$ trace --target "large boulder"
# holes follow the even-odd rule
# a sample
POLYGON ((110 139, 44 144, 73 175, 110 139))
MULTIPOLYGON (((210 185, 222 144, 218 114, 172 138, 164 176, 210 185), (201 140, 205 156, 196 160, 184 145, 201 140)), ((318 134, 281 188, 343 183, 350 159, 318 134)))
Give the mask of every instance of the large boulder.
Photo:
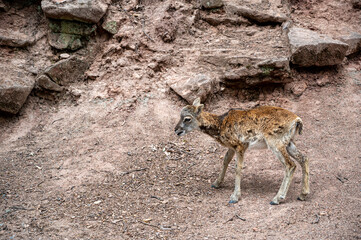
POLYGON ((212 39, 207 43, 196 46, 200 51, 198 59, 199 64, 205 64, 207 68, 219 73, 220 80, 227 85, 237 87, 242 87, 246 85, 255 85, 265 83, 284 83, 290 81, 289 52, 288 44, 285 37, 282 33, 280 26, 274 29, 260 28, 253 26, 249 26, 244 30, 240 30, 236 27, 233 29, 225 30, 222 34, 222 38, 216 39, 212 39))
POLYGON ((341 63, 346 55, 348 48, 347 44, 337 40, 331 38, 325 35, 319 34, 313 31, 307 29, 292 27, 288 34, 289 41, 291 49, 291 62, 297 65, 306 67, 313 66, 321 66, 336 65, 341 63))
POLYGON ((0 45, 4 45, 12 47, 24 47, 35 44, 35 41, 36 43, 35 37, 27 35, 23 33, 16 31, 8 31, 6 30, 0 29, 0 45))
POLYGON ((71 1, 63 0, 42 0, 41 5, 42 9, 47 17, 57 19, 61 19, 74 20, 91 23, 98 23, 103 16, 106 12, 108 7, 108 1, 102 0, 95 1, 89 0, 75 0, 71 1))
POLYGON ((229 66, 222 77, 223 82, 228 85, 235 86, 252 85, 256 85, 262 83, 285 83, 291 81, 290 74, 290 70, 289 61, 287 57, 283 57, 279 58, 275 57, 263 60, 261 59, 257 59, 237 57, 231 57, 226 59, 224 65, 229 66), (233 67, 238 65, 241 67, 233 67))
POLYGON ((30 76, 24 71, 11 64, 5 63, 0 64, 0 71, 7 74, 1 74, 0 79, 0 110, 9 113, 16 114, 20 109, 25 102, 28 96, 32 90, 34 86, 34 79, 30 76))
POLYGON ((44 71, 44 74, 50 77, 52 81, 61 86, 66 86, 70 84, 80 80, 84 78, 84 72, 89 68, 88 63, 74 56, 67 59, 61 60, 49 67, 44 71))
POLYGON ((191 104, 197 97, 200 97, 202 102, 203 101, 207 98, 209 94, 213 93, 217 88, 217 81, 215 81, 215 79, 203 74, 199 74, 197 75, 192 77, 188 77, 182 78, 173 83, 169 83, 171 89, 184 99, 189 103, 191 104))

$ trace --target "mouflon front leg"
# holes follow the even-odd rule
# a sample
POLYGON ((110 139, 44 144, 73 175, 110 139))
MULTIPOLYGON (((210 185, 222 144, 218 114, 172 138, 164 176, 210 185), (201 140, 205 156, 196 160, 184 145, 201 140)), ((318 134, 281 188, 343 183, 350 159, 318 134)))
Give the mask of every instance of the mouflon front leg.
POLYGON ((241 194, 241 173, 244 156, 245 148, 244 146, 239 146, 236 148, 237 162, 235 178, 235 186, 233 194, 231 195, 229 203, 234 203, 238 202, 239 198, 241 194))
POLYGON ((222 169, 217 179, 212 185, 213 188, 219 188, 222 183, 223 183, 225 175, 226 172, 229 164, 235 154, 235 151, 232 149, 230 147, 224 157, 222 169))

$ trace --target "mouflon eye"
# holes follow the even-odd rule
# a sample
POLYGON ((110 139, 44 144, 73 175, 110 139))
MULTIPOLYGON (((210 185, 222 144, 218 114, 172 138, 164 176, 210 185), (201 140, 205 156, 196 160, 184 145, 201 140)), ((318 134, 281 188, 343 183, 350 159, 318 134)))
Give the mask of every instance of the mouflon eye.
POLYGON ((186 122, 191 122, 192 119, 189 117, 185 117, 187 118, 184 118, 183 122, 188 123, 186 122))

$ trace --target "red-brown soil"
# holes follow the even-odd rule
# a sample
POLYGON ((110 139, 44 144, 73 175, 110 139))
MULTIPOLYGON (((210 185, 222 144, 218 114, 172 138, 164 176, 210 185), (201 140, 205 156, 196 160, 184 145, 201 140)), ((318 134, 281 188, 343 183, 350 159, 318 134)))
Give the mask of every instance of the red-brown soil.
MULTIPOLYGON (((149 79, 132 79, 132 69, 124 70, 117 78, 125 77, 124 81, 115 82, 116 73, 100 68, 105 77, 92 81, 76 83, 72 87, 82 94, 78 100, 61 99, 56 104, 31 95, 18 116, 1 116, 0 124, 0 239, 361 239, 361 200, 360 109, 361 59, 360 54, 346 60, 342 66, 317 69, 292 69, 295 84, 306 84, 307 88, 299 98, 292 93, 292 85, 270 85, 239 90, 228 88, 208 98, 205 104, 205 110, 221 114, 231 107, 249 108, 258 105, 270 105, 281 106, 294 112, 304 120, 304 134, 296 138, 296 145, 310 157, 310 179, 311 193, 305 202, 298 201, 297 197, 301 190, 301 173, 299 164, 285 201, 276 207, 269 204, 281 184, 283 173, 282 165, 269 150, 254 150, 246 153, 242 179, 242 196, 238 203, 229 205, 228 201, 234 186, 234 161, 228 170, 223 189, 212 189, 211 184, 217 177, 226 150, 206 135, 195 132, 180 138, 175 135, 173 130, 178 119, 180 110, 186 103, 170 90, 157 74, 149 79)), ((302 18, 302 13, 295 13, 297 17, 302 18)), ((302 10, 304 5, 296 2, 302 10)), ((316 17, 309 21, 318 22, 316 17)))

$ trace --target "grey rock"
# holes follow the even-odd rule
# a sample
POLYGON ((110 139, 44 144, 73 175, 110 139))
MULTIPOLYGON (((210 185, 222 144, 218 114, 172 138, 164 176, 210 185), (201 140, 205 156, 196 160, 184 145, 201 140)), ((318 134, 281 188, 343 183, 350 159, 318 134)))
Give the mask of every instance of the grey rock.
POLYGON ((12 47, 24 47, 35 44, 36 40, 34 37, 15 31, 8 31, 1 29, 0 30, 0 45, 4 45, 12 47))
POLYGON ((105 30, 110 33, 114 35, 115 34, 117 33, 120 27, 120 26, 119 22, 115 20, 107 19, 107 20, 103 22, 102 27, 105 30))
POLYGON ((222 0, 201 0, 201 6, 206 9, 220 8, 221 7, 224 5, 222 0))
POLYGON ((0 110, 6 112, 10 113, 15 114, 20 110, 34 86, 34 79, 22 70, 14 66, 7 64, 0 64, 0 71, 7 74, 1 74, 0 79, 0 110))
POLYGON ((292 27, 288 34, 289 41, 291 48, 291 62, 297 65, 306 67, 311 66, 322 66, 335 65, 340 64, 343 60, 345 56, 348 49, 348 45, 342 42, 331 38, 325 35, 319 34, 313 31, 301 28, 292 27))
MULTIPOLYGON (((288 58, 285 57, 281 58, 274 58, 263 60, 254 60, 249 63, 249 65, 242 67, 229 69, 227 72, 226 70, 222 78, 224 82, 228 85, 240 85, 238 84, 255 85, 261 83, 269 82, 276 83, 284 83, 290 81, 290 71, 289 62, 288 58)), ((228 62, 228 64, 235 65, 235 62, 228 62)), ((233 59, 237 62, 241 59, 233 59)))
POLYGON ((58 1, 48 0, 42 0, 41 5, 42 9, 47 17, 57 19, 77 20, 79 21, 93 23, 98 23, 101 18, 103 17, 107 10, 108 6, 108 1, 101 0, 97 1, 87 0, 75 0, 71 1, 63 0, 58 1))
POLYGON ((340 37, 340 39, 343 43, 344 42, 349 45, 349 47, 346 53, 347 57, 348 56, 355 53, 359 52, 361 49, 361 34, 354 32, 353 32, 348 35, 340 37))
POLYGON ((31 65, 29 66, 25 66, 25 69, 30 73, 34 75, 37 75, 39 71, 38 67, 31 65))
POLYGON ((184 78, 174 83, 170 83, 170 88, 175 91, 178 95, 185 99, 187 102, 191 104, 197 97, 200 97, 202 102, 203 101, 207 98, 209 94, 214 92, 217 88, 217 83, 215 80, 208 76, 203 74, 200 74, 193 77, 188 78, 184 78))
POLYGON ((102 28, 108 32, 114 35, 115 34, 118 32, 120 27, 122 23, 126 21, 127 17, 128 16, 123 16, 125 15, 123 11, 119 11, 115 6, 110 6, 104 18, 104 20, 102 24, 102 28))
POLYGON ((73 83, 75 82, 83 79, 85 71, 89 68, 88 63, 74 56, 70 57, 70 58, 62 60, 59 61, 45 70, 44 73, 50 77, 52 81, 61 86, 66 86, 70 84, 68 83, 73 83))
POLYGON ((43 74, 44 75, 39 76, 36 80, 36 85, 44 89, 52 91, 61 92, 64 88, 60 86, 54 82, 47 76, 43 74))
POLYGON ((226 11, 230 12, 234 14, 240 15, 248 19, 261 23, 282 23, 287 21, 288 17, 283 13, 274 11, 275 10, 258 10, 243 6, 240 6, 231 4, 227 4, 226 9, 226 11))

